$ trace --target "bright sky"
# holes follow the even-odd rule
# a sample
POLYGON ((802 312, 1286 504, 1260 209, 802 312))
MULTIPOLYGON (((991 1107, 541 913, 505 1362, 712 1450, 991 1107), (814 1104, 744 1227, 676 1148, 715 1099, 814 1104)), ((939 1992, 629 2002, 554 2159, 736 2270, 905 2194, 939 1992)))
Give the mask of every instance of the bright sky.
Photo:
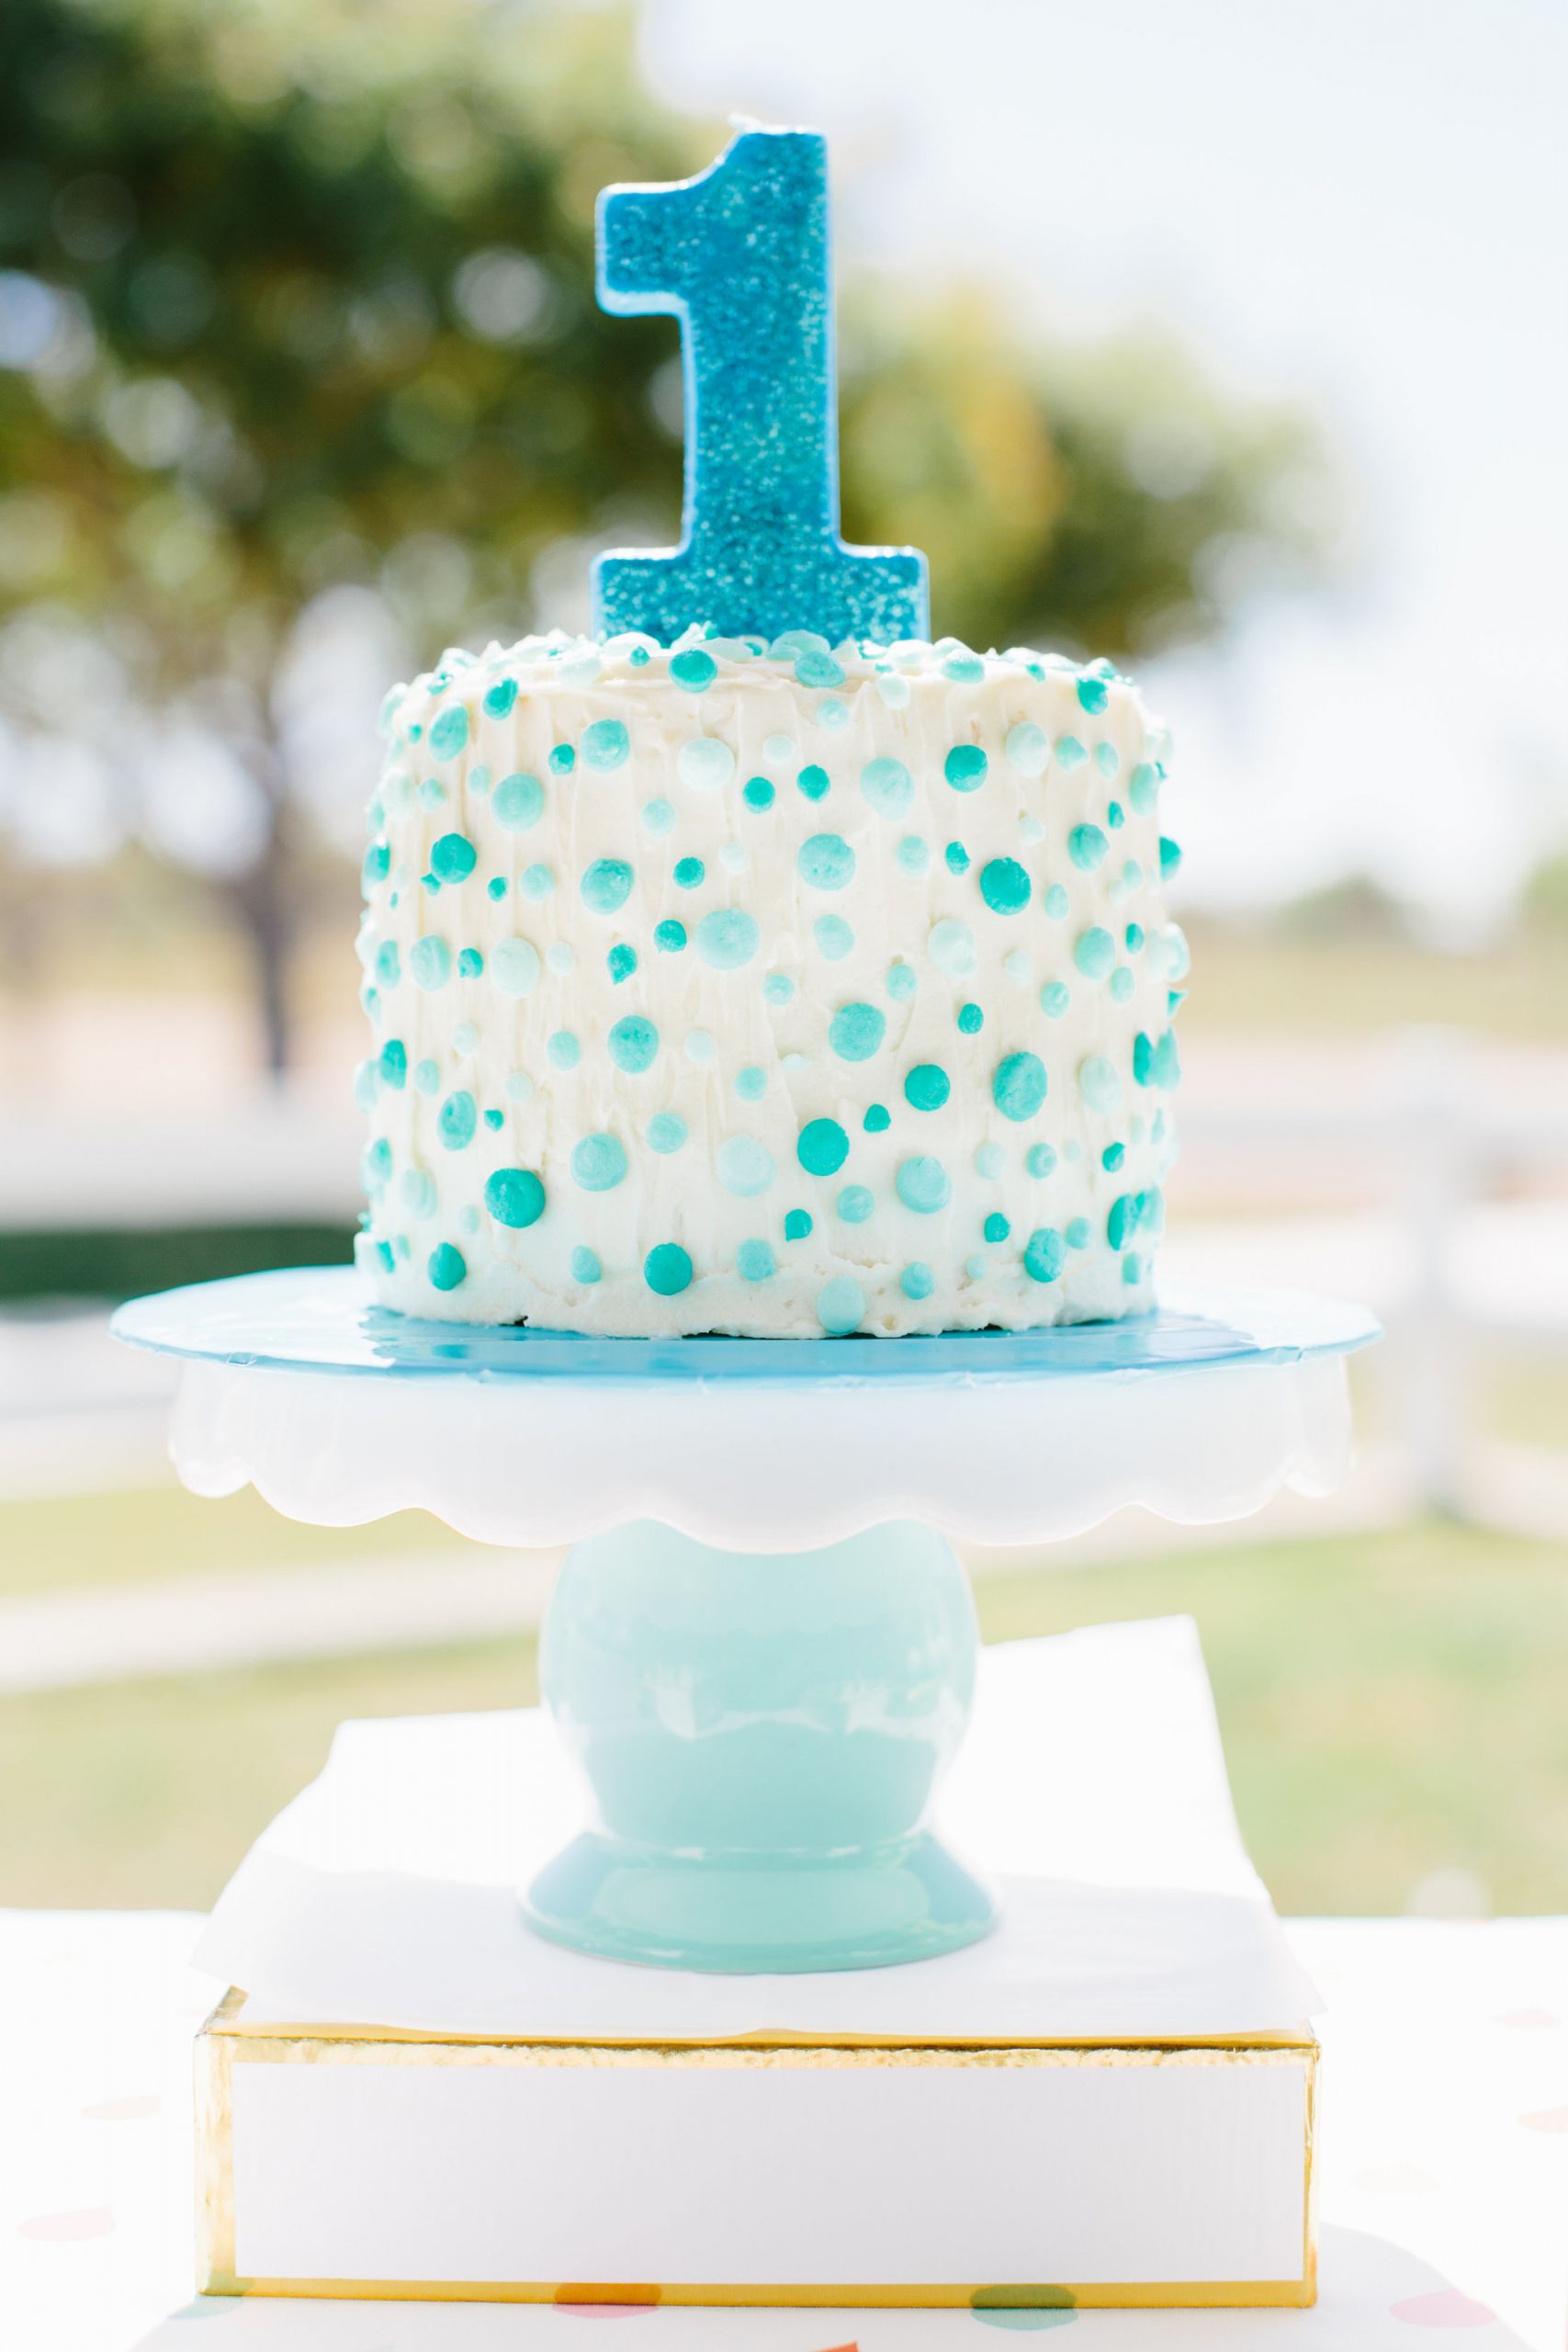
POLYGON ((1366 866, 1459 929, 1487 921, 1544 845, 1568 841, 1568 8, 1551 0, 792 0, 787 12, 711 0, 644 0, 644 55, 661 93, 690 108, 820 125, 833 140, 840 254, 897 272, 995 267, 1046 321, 1085 333, 1151 313, 1172 322, 1227 377, 1305 397, 1329 427, 1355 488, 1358 539, 1350 572, 1331 596, 1260 615, 1225 654, 1145 667, 1141 683, 1177 729, 1179 766, 1171 808, 1196 896, 1285 897, 1347 867, 1366 866))

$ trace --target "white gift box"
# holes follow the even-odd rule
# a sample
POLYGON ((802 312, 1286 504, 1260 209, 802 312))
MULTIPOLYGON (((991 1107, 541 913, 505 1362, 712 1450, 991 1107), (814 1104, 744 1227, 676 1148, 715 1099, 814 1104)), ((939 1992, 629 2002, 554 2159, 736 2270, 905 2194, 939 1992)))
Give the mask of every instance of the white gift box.
POLYGON ((823 1977, 711 1977, 587 1960, 536 1939, 522 1924, 515 1886, 575 1825, 581 1797, 535 1713, 344 1725, 325 1772, 259 1841, 215 1912, 197 1960, 236 1985, 202 2034, 203 2285, 209 2291, 566 2301, 998 2305, 1309 2303, 1314 2290, 1311 2166, 1317 2045, 1303 2020, 1316 2005, 1240 1846, 1194 1629, 1175 1619, 1010 1645, 986 1654, 974 1732, 953 1776, 943 1831, 999 1880, 1003 1923, 986 1941, 932 1962, 823 1977))

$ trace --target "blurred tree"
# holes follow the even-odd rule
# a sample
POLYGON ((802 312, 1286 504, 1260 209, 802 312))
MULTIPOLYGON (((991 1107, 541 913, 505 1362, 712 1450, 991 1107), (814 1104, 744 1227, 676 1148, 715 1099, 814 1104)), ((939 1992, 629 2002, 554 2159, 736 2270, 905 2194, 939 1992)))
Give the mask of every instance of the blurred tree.
MULTIPOLYGON (((176 800, 193 740, 220 743, 248 815, 230 826, 221 882, 254 942, 271 1067, 288 1058, 286 986, 299 797, 288 708, 292 630, 310 600, 345 582, 376 588, 417 648, 549 623, 563 542, 581 578, 590 540, 671 537, 681 494, 673 322, 605 318, 592 300, 592 203, 607 180, 682 176, 712 156, 720 136, 662 113, 641 89, 626 12, 539 0, 7 0, 0 17, 0 605, 53 648, 51 659, 0 660, 0 707, 33 739, 91 728, 113 758, 161 717, 152 752, 176 800), (78 634, 85 624, 122 683, 93 698, 78 634)), ((1297 487, 1313 450, 1292 419, 1222 398, 1173 350, 1135 343, 1091 353, 1020 351, 972 296, 944 311, 859 297, 849 305, 844 398, 846 525, 855 537, 918 541, 931 554, 939 627, 983 645, 1036 634, 1116 655, 1213 631, 1267 560, 1309 548, 1297 487)))

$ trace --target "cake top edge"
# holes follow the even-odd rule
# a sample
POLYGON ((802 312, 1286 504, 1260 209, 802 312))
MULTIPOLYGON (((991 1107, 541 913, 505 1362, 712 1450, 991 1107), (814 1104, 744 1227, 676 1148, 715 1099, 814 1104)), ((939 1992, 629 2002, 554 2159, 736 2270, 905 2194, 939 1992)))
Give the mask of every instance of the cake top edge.
POLYGON ((1017 647, 980 653, 953 637, 887 644, 849 639, 836 645, 807 630, 790 630, 774 639, 712 635, 695 625, 668 648, 636 631, 599 638, 557 632, 525 636, 508 648, 492 641, 481 653, 449 648, 433 669, 390 689, 381 707, 381 730, 389 738, 434 706, 476 702, 486 716, 502 717, 519 692, 611 690, 668 683, 696 699, 712 687, 752 678, 834 694, 870 687, 896 708, 907 698, 911 682, 923 679, 960 687, 1027 681, 1072 686, 1083 712, 1092 718, 1105 712, 1113 696, 1144 708, 1133 683, 1107 658, 1078 663, 1069 657, 1017 647))

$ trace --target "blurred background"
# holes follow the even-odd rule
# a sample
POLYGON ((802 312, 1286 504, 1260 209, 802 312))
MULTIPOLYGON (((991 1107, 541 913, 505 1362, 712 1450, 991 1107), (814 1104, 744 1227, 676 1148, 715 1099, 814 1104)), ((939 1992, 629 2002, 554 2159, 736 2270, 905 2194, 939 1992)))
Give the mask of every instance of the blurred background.
POLYGON ((592 304, 592 202, 606 181, 680 177, 718 153, 730 112, 821 124, 834 141, 847 533, 929 550, 937 633, 1124 659, 1177 731, 1178 908, 1195 951, 1168 1274, 1314 1284, 1374 1300, 1390 1339, 1359 1373, 1359 1466, 1332 1503, 1284 1500, 1241 1528, 1183 1532, 1127 1514, 1058 1555, 975 1557, 989 1634, 1190 1609, 1202 1627, 1245 1831, 1283 1907, 1461 1914, 1568 1908, 1568 378, 1561 266, 1568 19, 1550 0, 978 1, 795 0, 787 17, 690 0, 623 6, 486 0, 6 0, 0 40, 0 1903, 204 1905, 345 1715, 510 1704, 532 1692, 533 1635, 553 1561, 479 1550, 418 1517, 332 1533, 181 1494, 165 1466, 167 1377, 107 1340, 107 1305, 136 1291, 257 1265, 343 1260, 357 1210, 355 871, 383 691, 449 644, 585 622, 591 552, 676 535, 682 419, 673 321, 605 319, 592 304))

